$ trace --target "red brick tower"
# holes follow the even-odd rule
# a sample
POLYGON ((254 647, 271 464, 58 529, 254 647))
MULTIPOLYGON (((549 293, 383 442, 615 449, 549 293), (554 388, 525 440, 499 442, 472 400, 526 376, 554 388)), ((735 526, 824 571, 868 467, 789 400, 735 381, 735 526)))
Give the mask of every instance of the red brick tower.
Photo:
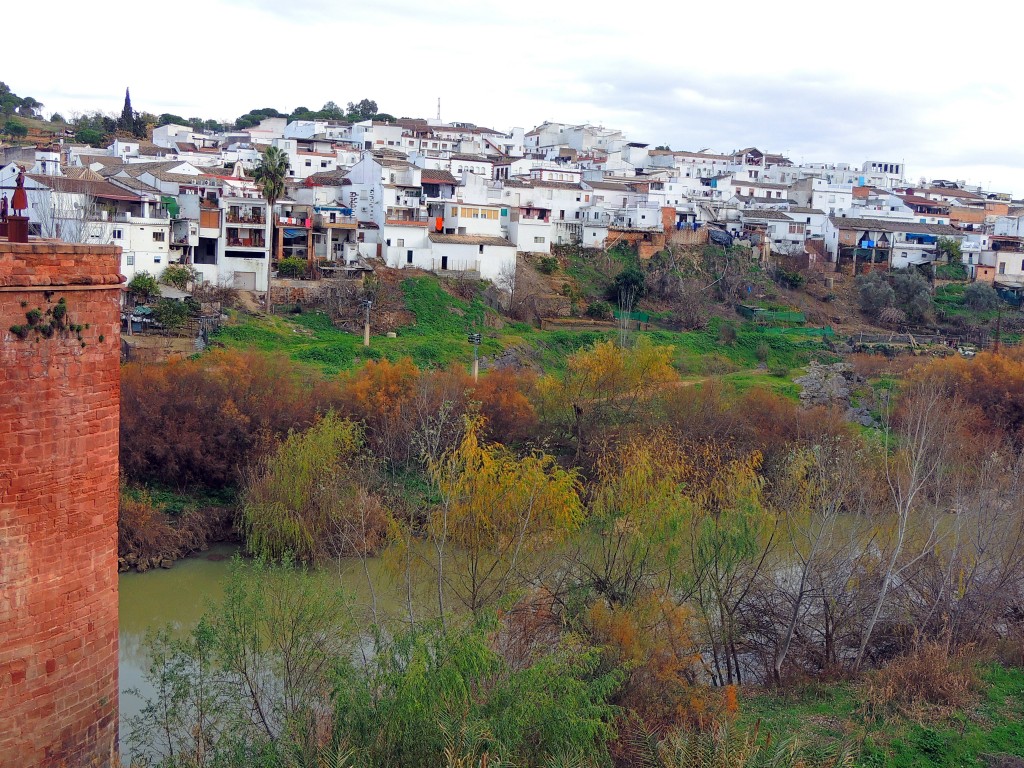
POLYGON ((118 690, 118 611, 117 568, 120 248, 106 246, 85 246, 46 241, 18 244, 0 240, 0 768, 108 766, 117 744, 118 690))

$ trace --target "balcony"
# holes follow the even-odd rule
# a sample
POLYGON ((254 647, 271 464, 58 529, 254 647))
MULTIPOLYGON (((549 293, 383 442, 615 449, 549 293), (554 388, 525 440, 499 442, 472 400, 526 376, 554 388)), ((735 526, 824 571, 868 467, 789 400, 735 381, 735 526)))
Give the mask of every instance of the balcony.
POLYGON ((256 226, 266 226, 266 218, 260 213, 250 214, 228 211, 226 214, 226 222, 236 224, 256 226))
POLYGON ((262 238, 246 238, 229 236, 227 239, 227 243, 228 247, 241 248, 266 249, 265 240, 262 238))
POLYGON ((150 216, 144 217, 140 214, 121 212, 111 214, 104 212, 100 220, 118 223, 153 224, 163 224, 169 222, 169 214, 165 211, 154 210, 150 212, 150 216))
POLYGON ((314 226, 318 228, 337 229, 357 229, 358 221, 355 216, 315 214, 314 219, 314 226))
POLYGON ((409 214, 401 214, 397 212, 388 212, 385 221, 385 225, 427 226, 434 219, 424 216, 409 214))

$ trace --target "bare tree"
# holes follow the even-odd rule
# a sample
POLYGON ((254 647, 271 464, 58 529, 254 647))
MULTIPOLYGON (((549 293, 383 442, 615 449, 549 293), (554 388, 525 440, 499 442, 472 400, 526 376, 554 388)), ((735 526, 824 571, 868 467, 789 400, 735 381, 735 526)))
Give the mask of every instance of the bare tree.
POLYGON ((887 423, 884 432, 884 463, 885 479, 892 505, 892 529, 881 553, 883 568, 877 596, 861 635, 861 640, 853 665, 855 670, 860 668, 867 648, 893 584, 900 583, 905 573, 933 550, 940 537, 938 517, 933 514, 929 516, 925 496, 927 485, 940 474, 953 449, 950 435, 954 430, 956 418, 961 411, 955 402, 949 402, 940 387, 932 384, 920 384, 908 394, 898 425, 887 405, 887 423), (907 548, 915 532, 919 538, 919 547, 912 557, 907 558, 907 548))
MULTIPOLYGON (((789 609, 782 634, 774 654, 772 672, 775 682, 781 682, 782 669, 797 629, 808 610, 814 591, 816 573, 821 561, 832 548, 836 523, 851 487, 856 483, 856 465, 838 440, 816 446, 804 455, 795 457, 789 479, 797 485, 791 497, 786 499, 789 509, 781 525, 782 538, 789 543, 789 550, 795 558, 796 579, 792 591, 788 594, 789 609)), ((794 569, 781 569, 788 574, 794 569)))
POLYGON ((513 262, 507 262, 503 264, 498 276, 495 281, 496 286, 503 291, 508 294, 507 308, 510 312, 515 305, 516 293, 517 261, 513 262))
POLYGON ((39 225, 41 237, 61 240, 70 243, 93 243, 105 244, 111 242, 112 230, 110 225, 102 219, 102 214, 93 196, 85 194, 74 194, 46 188, 28 190, 30 209, 35 220, 39 225))

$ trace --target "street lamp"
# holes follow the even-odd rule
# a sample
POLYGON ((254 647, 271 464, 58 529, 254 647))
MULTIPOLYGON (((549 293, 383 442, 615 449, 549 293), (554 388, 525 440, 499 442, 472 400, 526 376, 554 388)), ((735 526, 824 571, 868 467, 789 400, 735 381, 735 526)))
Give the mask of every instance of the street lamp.
POLYGON ((473 333, 468 335, 468 340, 471 345, 473 345, 474 354, 472 372, 474 382, 478 381, 479 362, 478 359, 478 351, 482 338, 481 333, 473 333))
POLYGON ((365 309, 364 332, 364 347, 370 347, 370 310, 372 306, 372 299, 367 298, 362 301, 365 309))

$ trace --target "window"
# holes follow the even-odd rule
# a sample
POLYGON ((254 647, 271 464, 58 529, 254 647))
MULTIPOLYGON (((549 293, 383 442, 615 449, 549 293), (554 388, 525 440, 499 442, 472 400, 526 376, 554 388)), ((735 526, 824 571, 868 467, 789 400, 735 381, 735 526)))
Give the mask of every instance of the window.
POLYGON ((165 233, 162 231, 156 231, 152 233, 152 238, 154 242, 165 242, 165 233))
POLYGON ((484 245, 482 244, 478 246, 479 255, 484 253, 484 245))
POLYGON ((112 232, 112 239, 119 240, 123 239, 123 231, 119 228, 115 228, 112 232))
POLYGON ((327 168, 328 166, 328 162, 326 161, 321 161, 320 166, 322 168, 327 168))
POLYGON ((534 243, 541 244, 545 243, 545 237, 541 236, 535 236, 534 239, 534 243))
POLYGON ((1006 274, 1005 273, 1006 263, 1004 262, 1000 262, 998 271, 1000 275, 1006 274))
POLYGON ((459 207, 455 206, 454 205, 451 209, 451 217, 455 217, 459 216, 459 207))
POLYGON ((404 247, 404 239, 400 238, 398 239, 397 240, 397 247, 404 247))
POLYGON ((305 166, 307 167, 311 167, 311 160, 307 159, 306 161, 305 159, 305 166))
POLYGON ((406 263, 408 264, 412 264, 413 262, 413 251, 411 250, 407 250, 406 257, 406 263))
POLYGON ((134 266, 135 261, 135 257, 133 252, 127 252, 126 255, 126 262, 128 266, 134 266))
POLYGON ((161 263, 161 256, 159 255, 155 255, 153 259, 153 263, 157 264, 161 263))

